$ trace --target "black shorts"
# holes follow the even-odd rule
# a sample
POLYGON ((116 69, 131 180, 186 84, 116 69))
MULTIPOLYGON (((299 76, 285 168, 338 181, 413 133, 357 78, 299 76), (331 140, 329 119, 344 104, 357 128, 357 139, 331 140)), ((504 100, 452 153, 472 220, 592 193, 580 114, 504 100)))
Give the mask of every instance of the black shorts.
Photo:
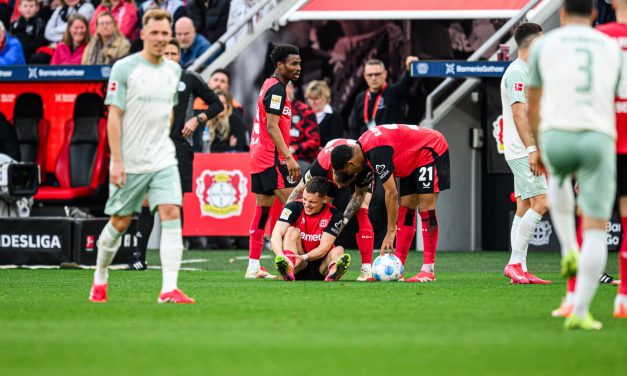
POLYGON ((617 154, 617 194, 620 198, 620 196, 627 196, 627 154, 617 154))
POLYGON ((326 276, 320 273, 320 268, 324 259, 325 258, 307 262, 307 266, 302 270, 295 274, 296 281, 303 280, 324 280, 326 276))
POLYGON ((194 154, 193 149, 191 145, 187 143, 175 143, 176 156, 178 163, 178 167, 180 178, 182 190, 183 193, 192 191, 193 169, 193 164, 194 154))
POLYGON ((274 195, 274 190, 279 189, 295 187, 297 182, 291 182, 289 178, 288 170, 286 165, 276 165, 265 170, 259 173, 251 174, 251 189, 253 193, 267 195, 274 195))
POLYGON ((434 153, 432 162, 418 167, 408 176, 400 179, 400 197, 413 194, 420 194, 437 193, 450 188, 450 167, 449 152, 447 149, 441 156, 434 153))

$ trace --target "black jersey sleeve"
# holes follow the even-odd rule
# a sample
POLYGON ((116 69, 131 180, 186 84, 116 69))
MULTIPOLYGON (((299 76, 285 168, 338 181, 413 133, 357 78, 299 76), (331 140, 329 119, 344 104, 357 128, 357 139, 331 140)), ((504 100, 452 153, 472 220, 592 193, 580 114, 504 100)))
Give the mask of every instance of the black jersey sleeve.
POLYGON ((304 175, 304 183, 306 183, 314 177, 319 176, 317 177, 322 177, 326 178, 328 175, 328 171, 321 166, 318 162, 318 161, 317 157, 310 166, 306 173, 304 175))
POLYGON ((394 171, 393 158, 393 148, 390 146, 384 145, 386 146, 378 146, 366 152, 366 157, 370 162, 372 166, 375 170, 375 172, 382 182, 387 181, 394 171))
POLYGON ((298 220, 303 210, 303 203, 299 201, 293 201, 286 204, 283 209, 277 221, 285 222, 292 225, 298 220))
POLYGON ((224 108, 220 100, 199 75, 191 71, 191 80, 192 90, 193 96, 201 98, 208 107, 206 110, 202 111, 207 117, 208 120, 213 118, 222 112, 224 108))
POLYGON ((355 185, 360 188, 366 187, 372 184, 373 179, 374 175, 372 170, 369 168, 364 168, 357 176, 355 180, 355 185))
POLYGON ((330 234, 336 237, 340 235, 339 234, 341 227, 343 219, 343 215, 341 211, 336 208, 332 207, 331 210, 332 213, 332 217, 329 223, 323 232, 329 233, 330 234))
POLYGON ((285 87, 282 83, 278 82, 272 86, 266 91, 263 101, 266 113, 280 116, 282 113, 285 105, 286 95, 285 87))

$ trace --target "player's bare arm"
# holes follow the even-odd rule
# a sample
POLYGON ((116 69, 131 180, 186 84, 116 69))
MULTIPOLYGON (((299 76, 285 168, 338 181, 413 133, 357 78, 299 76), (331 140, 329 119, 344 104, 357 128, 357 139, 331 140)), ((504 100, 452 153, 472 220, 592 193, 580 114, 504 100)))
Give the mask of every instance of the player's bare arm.
POLYGON ((394 252, 394 242, 397 229, 398 207, 399 203, 398 200, 399 196, 394 175, 392 173, 389 178, 382 184, 385 192, 385 200, 387 215, 387 219, 388 225, 386 234, 381 246, 381 254, 383 254, 387 251, 390 252, 394 252))
MULTIPOLYGON (((538 138, 540 119, 540 99, 542 95, 542 88, 531 88, 531 87, 527 89, 527 114, 528 122, 531 134, 534 140, 537 140, 538 138)), ((537 160, 537 166, 536 168, 540 171, 544 171, 544 167, 540 156, 539 145, 536 145, 538 157, 537 160)))
POLYGON ((305 184, 303 177, 301 179, 295 188, 293 189, 286 202, 287 203, 298 200, 298 199, 302 197, 302 194, 304 190, 305 184))
POLYGON ((303 255, 297 255, 296 257, 301 259, 304 261, 312 261, 320 259, 325 257, 330 251, 333 247, 335 241, 337 237, 326 232, 323 232, 321 237, 320 244, 315 248, 311 251, 303 255))
POLYGON ((342 225, 339 232, 341 232, 347 224, 355 215, 359 210, 365 199, 366 194, 369 189, 367 187, 359 188, 361 187, 356 187, 355 191, 352 196, 343 214, 343 218, 342 225))
POLYGON ((536 141, 531 132, 528 121, 526 105, 520 102, 516 102, 511 106, 514 123, 520 138, 528 152, 528 160, 532 173, 538 176, 542 174, 538 167, 538 160, 539 158, 536 145, 536 141))
POLYGON ((291 225, 287 222, 277 221, 273 229, 271 237, 271 243, 273 252, 278 256, 284 256, 283 249, 283 240, 288 230, 291 225))
POLYGON ((109 109, 107 125, 108 139, 111 156, 111 162, 109 178, 111 183, 120 188, 125 184, 126 176, 121 153, 121 127, 123 114, 123 110, 113 105, 109 105, 109 109))
POLYGON ((300 170, 298 165, 292 154, 289 151, 289 149, 282 137, 280 130, 279 125, 280 116, 268 113, 267 116, 267 129, 268 133, 273 141, 278 150, 286 159, 288 171, 289 175, 292 180, 297 180, 300 176, 300 170))

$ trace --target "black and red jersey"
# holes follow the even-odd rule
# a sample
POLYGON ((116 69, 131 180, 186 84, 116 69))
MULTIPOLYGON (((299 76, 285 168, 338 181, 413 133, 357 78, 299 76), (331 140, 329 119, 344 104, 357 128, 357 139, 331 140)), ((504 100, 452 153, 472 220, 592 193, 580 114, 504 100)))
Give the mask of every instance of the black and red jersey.
POLYGON ((325 232, 333 236, 338 237, 344 215, 332 205, 325 204, 319 213, 312 215, 307 215, 304 210, 303 202, 299 201, 292 201, 284 207, 278 220, 289 224, 299 229, 303 248, 306 253, 309 252, 319 246, 322 235, 325 232))
POLYGON ((283 139, 288 147, 289 146, 291 121, 291 106, 286 94, 285 87, 276 76, 266 79, 263 85, 258 98, 257 109, 254 121, 250 144, 251 168, 251 173, 259 173, 274 166, 282 164, 286 164, 285 157, 279 153, 277 148, 270 136, 267 129, 267 114, 271 114, 280 116, 279 127, 283 139))
POLYGON ((407 177, 418 167, 432 163, 436 157, 444 154, 448 149, 448 143, 442 134, 435 130, 414 125, 398 124, 389 124, 375 127, 365 132, 357 142, 361 148, 370 167, 384 183, 393 174, 397 177, 407 177))
MULTIPOLYGON (((324 177, 336 187, 338 187, 334 180, 331 159, 332 150, 339 145, 343 145, 356 146, 357 144, 356 140, 340 138, 329 141, 318 154, 317 158, 313 162, 303 177, 306 184, 312 177, 317 176, 324 177)), ((372 173, 369 171, 364 171, 358 175, 355 181, 359 187, 363 187, 369 184, 372 180, 372 173)))

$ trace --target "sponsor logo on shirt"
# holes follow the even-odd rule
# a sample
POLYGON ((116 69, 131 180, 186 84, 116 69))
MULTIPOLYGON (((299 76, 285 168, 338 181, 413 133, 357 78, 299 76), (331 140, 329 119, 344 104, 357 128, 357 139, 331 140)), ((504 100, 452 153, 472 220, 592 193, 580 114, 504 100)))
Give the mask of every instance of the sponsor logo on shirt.
POLYGON ((522 92, 524 88, 524 84, 522 83, 514 83, 513 87, 514 91, 522 92))
POLYGON ((301 239, 306 241, 313 242, 319 242, 321 239, 321 234, 307 234, 303 232, 301 232, 300 235, 301 239))
POLYGON ((283 110, 282 114, 286 116, 291 117, 292 115, 291 108, 287 106, 286 105, 283 109, 283 110))
POLYGON ((272 95, 271 98, 270 104, 270 108, 273 109, 279 110, 280 108, 281 103, 282 99, 282 96, 276 95, 272 95))
POLYGON ((385 165, 376 165, 376 169, 377 173, 381 179, 383 179, 390 173, 387 170, 385 165))

